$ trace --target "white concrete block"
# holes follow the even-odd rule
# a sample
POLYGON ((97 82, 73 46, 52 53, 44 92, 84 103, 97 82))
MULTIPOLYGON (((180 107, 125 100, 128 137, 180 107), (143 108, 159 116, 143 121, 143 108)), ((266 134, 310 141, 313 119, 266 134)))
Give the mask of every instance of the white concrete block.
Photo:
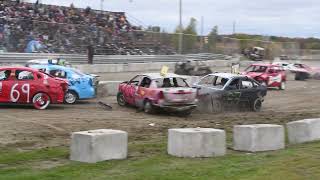
POLYGON ((168 154, 179 157, 204 157, 221 156, 225 155, 226 151, 226 135, 224 130, 205 128, 188 128, 184 129, 169 129, 168 142, 168 154))
POLYGON ((236 150, 254 152, 264 151, 268 151, 282 149, 285 147, 285 138, 284 127, 279 125, 263 124, 256 124, 252 125, 242 125, 234 126, 233 132, 233 136, 234 148, 236 150))
POLYGON ((318 140, 320 140, 320 118, 318 119, 308 119, 287 123, 287 127, 288 133, 289 142, 294 144, 297 143, 301 143, 313 141, 318 140))
POLYGON ((113 96, 117 95, 118 91, 119 84, 123 82, 124 81, 100 81, 98 87, 98 94, 102 96, 113 96))
POLYGON ((79 132, 72 133, 71 142, 71 149, 70 160, 90 163, 94 163, 107 160, 116 159, 125 159, 127 156, 127 141, 128 137, 127 132, 117 130, 105 129, 96 130, 79 132))

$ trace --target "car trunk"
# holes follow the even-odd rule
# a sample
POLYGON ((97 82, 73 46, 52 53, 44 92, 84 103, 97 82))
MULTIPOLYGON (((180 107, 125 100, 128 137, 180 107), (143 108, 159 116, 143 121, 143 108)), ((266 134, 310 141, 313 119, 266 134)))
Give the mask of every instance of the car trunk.
POLYGON ((196 89, 190 88, 169 88, 167 89, 163 89, 164 100, 168 103, 172 104, 187 103, 192 103, 195 101, 196 97, 196 89))

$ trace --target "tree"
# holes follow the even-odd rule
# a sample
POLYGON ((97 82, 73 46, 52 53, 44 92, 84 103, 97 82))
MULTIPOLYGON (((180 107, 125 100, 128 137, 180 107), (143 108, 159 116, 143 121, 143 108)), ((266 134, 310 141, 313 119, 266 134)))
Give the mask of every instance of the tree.
POLYGON ((218 27, 217 25, 213 27, 211 31, 208 35, 208 43, 207 48, 208 46, 209 50, 215 52, 216 50, 216 45, 218 37, 218 27))
POLYGON ((192 52, 195 47, 197 44, 197 32, 196 30, 197 22, 195 18, 191 18, 189 24, 183 31, 184 35, 183 38, 183 53, 188 53, 192 52))

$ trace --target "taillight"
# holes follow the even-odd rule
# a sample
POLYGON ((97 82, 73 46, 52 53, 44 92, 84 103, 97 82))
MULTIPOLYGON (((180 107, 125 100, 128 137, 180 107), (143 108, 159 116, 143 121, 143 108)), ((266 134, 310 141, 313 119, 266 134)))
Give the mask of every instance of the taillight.
POLYGON ((164 95, 163 91, 160 91, 158 95, 158 99, 164 99, 164 95))
POLYGON ((192 94, 192 92, 190 91, 185 91, 181 90, 172 94, 192 94))

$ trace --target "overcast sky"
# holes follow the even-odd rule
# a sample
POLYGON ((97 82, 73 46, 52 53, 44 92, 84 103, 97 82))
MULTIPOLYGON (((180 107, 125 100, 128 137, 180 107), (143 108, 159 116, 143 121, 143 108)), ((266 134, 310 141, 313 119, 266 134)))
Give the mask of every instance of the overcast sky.
MULTIPOLYGON (((320 0, 257 0, 255 1, 249 0, 183 0, 183 23, 185 27, 191 17, 195 17, 198 21, 198 32, 200 35, 200 24, 201 16, 204 16, 204 34, 208 33, 214 25, 218 25, 220 34, 228 34, 232 33, 234 20, 236 23, 236 33, 245 33, 267 35, 272 35, 296 37, 320 37, 320 8, 320 0)), ((174 31, 179 21, 178 6, 179 0, 104 0, 104 10, 113 11, 121 11, 126 12, 129 19, 136 24, 145 26, 152 25, 158 25, 170 32, 174 31)), ((68 6, 73 2, 76 7, 84 7, 89 6, 95 9, 100 9, 100 0, 39 0, 45 3, 68 6)), ((28 0, 34 2, 37 0, 28 0)))

